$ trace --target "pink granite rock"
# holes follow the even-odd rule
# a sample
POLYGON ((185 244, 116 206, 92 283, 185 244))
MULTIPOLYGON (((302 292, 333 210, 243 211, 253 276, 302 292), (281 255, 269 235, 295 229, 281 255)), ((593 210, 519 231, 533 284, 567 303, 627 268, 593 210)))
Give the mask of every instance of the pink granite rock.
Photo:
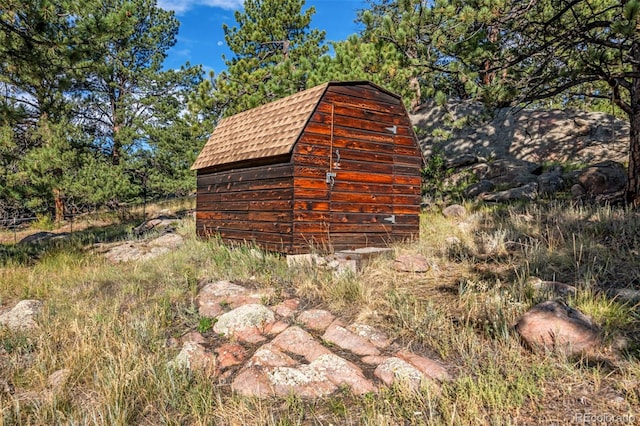
POLYGON ((280 350, 301 356, 311 362, 315 360, 318 356, 331 353, 331 351, 318 342, 313 336, 299 327, 293 326, 287 329, 273 339, 271 343, 279 348, 280 350))
POLYGON ((266 324, 275 322, 275 316, 273 312, 265 306, 258 304, 247 304, 234 309, 219 316, 217 321, 214 325, 213 330, 228 337, 234 336, 240 332, 245 331, 250 334, 256 334, 252 331, 256 329, 260 332, 266 324))
POLYGON ((427 378, 416 368, 407 362, 397 357, 389 357, 374 370, 374 375, 380 379, 385 385, 390 386, 397 384, 405 386, 412 390, 419 390, 421 385, 427 378))
POLYGON ((191 331, 181 336, 180 341, 183 343, 188 341, 197 343, 201 344, 206 343, 206 340, 202 334, 196 331, 191 331))
POLYGON ((374 355, 380 355, 380 351, 369 340, 354 333, 348 330, 338 321, 334 321, 327 329, 323 335, 323 339, 343 349, 348 350, 360 356, 374 355))
POLYGON ((231 389, 243 396, 263 398, 273 396, 275 393, 274 389, 269 380, 265 371, 257 367, 243 368, 231 383, 231 389))
POLYGON ((562 303, 554 301, 548 301, 535 306, 521 317, 515 327, 517 331, 528 346, 534 349, 553 350, 558 350, 570 355, 578 355, 596 350, 601 344, 601 333, 598 327, 594 324, 593 320, 580 312, 562 303))
POLYGON ((285 330, 290 326, 288 323, 281 321, 275 321, 275 322, 267 324, 264 326, 263 333, 264 334, 268 336, 274 336, 278 334, 279 334, 285 330))
POLYGON ((259 367, 279 367, 284 366, 291 367, 298 364, 294 359, 279 350, 279 348, 271 343, 269 343, 260 347, 247 362, 248 367, 258 366, 259 367))
POLYGON ((348 386, 352 392, 358 395, 377 391, 376 386, 369 380, 365 377, 361 369, 354 364, 334 354, 328 354, 320 356, 310 364, 311 367, 329 379, 333 383, 338 386, 348 386))
POLYGON ((174 364, 175 365, 195 371, 201 371, 210 376, 216 376, 216 356, 200 344, 191 341, 187 341, 183 345, 182 349, 175 359, 174 364))
POLYGON ((234 284, 228 281, 219 281, 212 283, 207 283, 198 291, 197 302, 200 315, 206 317, 216 317, 224 312, 224 306, 228 304, 228 300, 240 296, 246 295, 249 291, 245 287, 234 284))
POLYGON ((451 380, 451 377, 447 370, 439 363, 435 361, 415 354, 406 350, 401 350, 396 353, 397 357, 409 363, 422 372, 426 376, 431 379, 442 381, 446 381, 451 380))
POLYGON ((331 323, 335 320, 335 316, 331 313, 325 310, 317 309, 307 310, 300 313, 296 319, 299 322, 309 329, 320 332, 324 332, 331 323))
POLYGON ((417 254, 408 254, 404 255, 401 255, 396 258, 394 262, 394 268, 398 271, 405 272, 409 272, 420 273, 427 272, 430 268, 428 260, 425 256, 417 254))
POLYGON ((388 360, 388 356, 379 355, 377 356, 364 356, 360 358, 361 361, 366 364, 371 365, 376 365, 383 363, 387 358, 388 360))
POLYGON ((331 394, 337 390, 337 386, 333 383, 324 375, 309 365, 301 365, 297 367, 276 367, 267 373, 268 378, 275 391, 276 395, 283 396, 288 396, 292 394, 304 398, 314 398, 323 397, 331 394))
POLYGON ((238 344, 229 343, 225 343, 214 350, 217 355, 217 360, 218 368, 221 370, 234 366, 242 364, 246 360, 247 354, 246 349, 242 346, 238 344))
POLYGON ((285 318, 290 318, 294 316, 297 312, 300 304, 300 299, 287 299, 277 305, 273 307, 274 312, 278 315, 285 318))
POLYGON ((209 317, 216 317, 222 314, 228 309, 233 309, 248 304, 259 304, 261 300, 267 298, 273 294, 273 289, 254 291, 242 286, 226 281, 218 281, 213 283, 208 283, 203 286, 198 293, 197 302, 200 316, 209 317))
POLYGON ((238 340, 238 341, 250 344, 257 344, 266 342, 269 339, 262 334, 262 330, 257 327, 247 327, 249 328, 237 329, 232 333, 231 337, 238 340))
POLYGON ((357 323, 353 323, 346 328, 351 331, 358 335, 367 339, 378 348, 383 349, 387 348, 393 341, 384 333, 366 324, 357 323))

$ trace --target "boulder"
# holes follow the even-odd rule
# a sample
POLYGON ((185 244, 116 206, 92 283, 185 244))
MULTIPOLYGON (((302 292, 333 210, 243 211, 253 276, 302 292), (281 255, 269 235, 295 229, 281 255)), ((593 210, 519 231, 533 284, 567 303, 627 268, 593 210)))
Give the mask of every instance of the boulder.
POLYGON ((466 216, 467 212, 464 206, 457 204, 452 204, 443 209, 442 213, 445 217, 450 218, 460 218, 466 216))
POLYGON ((623 303, 636 304, 640 304, 640 290, 636 289, 628 288, 611 288, 606 291, 608 296, 618 301, 623 303))
POLYGON ((214 353, 210 352, 201 344, 192 341, 188 341, 184 343, 180 352, 173 361, 169 363, 169 367, 175 367, 188 369, 194 371, 200 371, 211 376, 215 376, 217 374, 216 369, 216 356, 214 353))
POLYGON ((488 163, 488 170, 483 178, 488 179, 493 181, 497 178, 504 182, 510 182, 523 175, 539 175, 542 171, 542 167, 538 164, 528 161, 505 157, 488 163))
POLYGON ((527 346, 535 350, 539 349, 562 352, 570 356, 580 355, 590 353, 598 349, 601 344, 601 332, 591 319, 582 313, 558 301, 546 301, 535 306, 521 317, 515 328, 527 346))
POLYGON ((139 236, 151 231, 163 233, 175 231, 176 226, 179 220, 176 216, 163 215, 156 218, 150 219, 145 221, 133 229, 133 233, 139 236))
POLYGON ((495 184, 488 180, 480 180, 479 182, 469 185, 464 191, 465 197, 470 198, 474 198, 480 195, 493 191, 495 188, 495 184))
POLYGON ((42 308, 43 304, 40 300, 22 300, 15 305, 12 309, 0 315, 0 324, 12 330, 29 330, 37 328, 38 326, 36 319, 42 308))
POLYGON ((585 190, 588 195, 593 196, 604 194, 616 193, 624 188, 626 183, 626 170, 622 164, 614 161, 606 161, 592 165, 581 171, 577 178, 578 182, 585 190))
POLYGON ((247 304, 254 304, 258 303, 263 299, 269 297, 269 291, 252 291, 245 287, 223 280, 209 283, 206 279, 201 281, 202 286, 198 293, 197 299, 197 303, 199 315, 206 317, 216 317, 225 312, 226 308, 235 308, 247 304))
POLYGON ((504 202, 521 200, 532 201, 538 198, 538 184, 534 182, 524 186, 491 193, 483 194, 480 198, 485 201, 494 202, 504 202))
POLYGON ((45 231, 41 231, 27 236, 21 239, 18 243, 23 245, 26 244, 33 244, 46 242, 55 240, 59 239, 63 239, 69 236, 69 233, 57 233, 45 231))
POLYGON ((421 273, 426 272, 430 269, 430 265, 428 259, 424 255, 414 254, 404 254, 406 255, 401 255, 396 258, 393 266, 395 270, 402 272, 408 272, 421 273))
POLYGON ((263 305, 257 304, 248 304, 241 306, 219 316, 217 321, 214 325, 213 330, 217 333, 222 334, 228 337, 237 335, 239 332, 243 332, 254 329, 262 330, 266 324, 275 322, 275 315, 273 311, 263 305))
POLYGON ((312 309, 301 312, 296 321, 300 323, 307 328, 319 332, 324 332, 335 319, 334 315, 328 311, 320 309, 312 309))
POLYGON ((564 188, 564 180, 561 171, 554 169, 544 173, 537 177, 538 189, 540 194, 550 195, 554 194, 558 192, 564 188))
POLYGON ((478 163, 479 159, 478 156, 471 154, 464 154, 447 160, 445 166, 448 168, 457 168, 469 166, 478 163))
POLYGON ((344 350, 348 350, 360 356, 376 356, 381 354, 378 348, 365 337, 359 335, 349 330, 340 323, 341 322, 337 320, 328 327, 323 336, 323 340, 332 344, 344 350))

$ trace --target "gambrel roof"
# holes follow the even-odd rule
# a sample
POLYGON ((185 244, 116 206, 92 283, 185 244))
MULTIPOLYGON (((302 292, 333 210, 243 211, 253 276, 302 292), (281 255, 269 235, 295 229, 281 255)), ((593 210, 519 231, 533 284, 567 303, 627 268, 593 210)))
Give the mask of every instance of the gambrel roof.
POLYGON ((352 81, 350 82, 328 82, 275 101, 237 114, 223 119, 218 124, 193 165, 190 169, 197 170, 242 161, 273 157, 290 153, 328 87, 335 85, 344 85, 367 84, 395 97, 398 96, 368 81, 352 81))
POLYGON ((277 156, 289 153, 308 121, 315 108, 330 83, 326 83, 315 87, 264 105, 237 114, 220 121, 193 165, 191 170, 196 170, 240 161, 277 156))

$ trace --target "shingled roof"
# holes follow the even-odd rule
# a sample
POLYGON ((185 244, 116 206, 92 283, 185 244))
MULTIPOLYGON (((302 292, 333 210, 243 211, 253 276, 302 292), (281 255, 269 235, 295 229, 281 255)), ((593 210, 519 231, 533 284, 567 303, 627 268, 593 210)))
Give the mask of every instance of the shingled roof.
POLYGON ((224 119, 220 121, 193 165, 191 170, 196 170, 246 160, 271 157, 289 153, 311 116, 316 106, 330 83, 326 83, 279 100, 254 108, 224 119))

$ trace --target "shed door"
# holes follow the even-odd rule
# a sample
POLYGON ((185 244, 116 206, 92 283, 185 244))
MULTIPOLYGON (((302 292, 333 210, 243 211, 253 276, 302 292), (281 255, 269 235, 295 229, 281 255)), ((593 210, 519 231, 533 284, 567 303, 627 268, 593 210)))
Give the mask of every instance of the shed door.
POLYGON ((396 218, 394 214, 394 140, 396 127, 380 121, 382 113, 347 104, 333 103, 332 110, 330 152, 330 166, 326 176, 326 182, 329 188, 329 200, 330 210, 328 226, 330 243, 335 248, 348 248, 387 244, 392 240, 396 218))

